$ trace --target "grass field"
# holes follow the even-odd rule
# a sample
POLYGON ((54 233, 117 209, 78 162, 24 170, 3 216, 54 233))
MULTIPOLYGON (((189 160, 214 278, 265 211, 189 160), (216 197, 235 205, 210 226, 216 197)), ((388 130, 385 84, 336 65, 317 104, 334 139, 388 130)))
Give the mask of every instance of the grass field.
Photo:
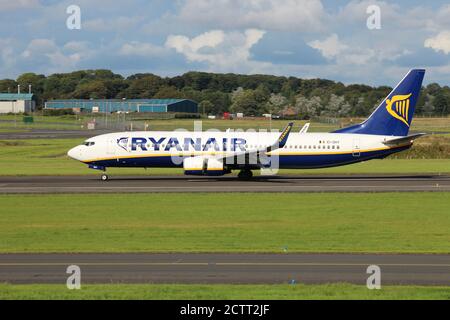
POLYGON ((276 252, 336 252, 353 252, 450 253, 450 198, 447 193, 348 194, 344 197, 340 194, 200 194, 90 195, 39 195, 35 196, 9 195, 0 196, 2 207, 0 214, 0 252, 8 253, 13 252, 276 252))
MULTIPOLYGON (((19 175, 99 175, 99 171, 87 169, 87 166, 67 157, 66 152, 71 148, 81 143, 84 139, 54 139, 46 140, 32 139, 30 140, 6 140, 0 141, 0 175, 14 176, 19 175)), ((450 173, 450 159, 388 159, 382 160, 374 160, 347 166, 326 169, 304 170, 281 170, 279 174, 342 174, 385 173, 389 174, 430 173, 450 173)), ((107 171, 112 175, 182 175, 183 171, 179 169, 164 169, 152 168, 147 170, 134 168, 112 168, 107 171)), ((436 153, 435 148, 426 145, 416 152, 418 157, 427 151, 436 153)))
MULTIPOLYGON (((106 115, 102 114, 97 115, 57 116, 50 116, 34 115, 34 124, 23 124, 21 115, 0 115, 0 131, 11 129, 25 131, 32 129, 48 129, 71 130, 83 129, 88 121, 96 119, 100 122, 104 121, 106 115)), ((192 130, 194 126, 194 122, 200 119, 144 119, 146 114, 132 114, 126 115, 126 120, 123 119, 123 115, 112 114, 108 116, 108 122, 111 128, 123 128, 133 122, 135 128, 143 128, 146 122, 149 126, 149 130, 174 130, 180 128, 192 130)), ((289 120, 273 120, 257 118, 253 119, 246 118, 237 120, 207 119, 202 119, 203 129, 207 130, 212 128, 221 130, 225 130, 229 128, 251 129, 282 129, 289 120)), ((438 133, 441 132, 450 132, 450 118, 420 118, 416 117, 411 127, 411 131, 430 132, 438 133)), ((342 119, 335 119, 333 123, 327 123, 315 121, 308 121, 312 123, 310 130, 312 132, 328 132, 344 126, 361 122, 365 118, 344 118, 342 119)), ((303 120, 295 120, 296 126, 302 126, 307 121, 303 120)))
POLYGON ((122 284, 92 285, 82 285, 81 290, 69 290, 63 285, 18 285, 0 284, 0 300, 41 299, 47 300, 56 299, 84 299, 89 300, 98 299, 177 300, 210 300, 214 299, 227 300, 235 299, 242 300, 280 300, 323 299, 331 300, 336 299, 350 299, 365 300, 388 299, 394 300, 411 299, 450 300, 450 287, 397 286, 384 286, 379 290, 369 290, 364 286, 345 284, 306 285, 299 284, 293 285, 159 285, 126 285, 122 284))

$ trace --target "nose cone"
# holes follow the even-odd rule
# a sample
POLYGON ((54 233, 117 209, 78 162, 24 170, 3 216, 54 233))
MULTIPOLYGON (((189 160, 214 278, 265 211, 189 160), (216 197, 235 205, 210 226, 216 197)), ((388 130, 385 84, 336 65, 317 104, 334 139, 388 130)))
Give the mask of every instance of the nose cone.
POLYGON ((67 154, 70 158, 80 161, 81 161, 81 151, 79 146, 78 146, 69 150, 67 154))

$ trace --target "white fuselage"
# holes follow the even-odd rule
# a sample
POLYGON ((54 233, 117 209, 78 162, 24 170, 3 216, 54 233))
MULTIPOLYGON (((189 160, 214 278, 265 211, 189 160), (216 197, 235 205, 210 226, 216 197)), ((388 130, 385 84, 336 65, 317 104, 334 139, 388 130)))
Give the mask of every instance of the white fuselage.
MULTIPOLYGON (((85 163, 106 167, 115 166, 134 167, 178 167, 183 165, 177 161, 169 161, 171 157, 222 157, 244 151, 261 150, 273 144, 279 136, 279 132, 196 132, 176 131, 166 132, 162 131, 148 132, 124 132, 101 135, 88 139, 84 145, 77 146, 69 151, 69 156, 85 163)), ((289 135, 286 145, 282 148, 274 150, 267 155, 280 157, 280 168, 313 168, 337 166, 377 158, 381 158, 398 151, 408 148, 411 144, 392 147, 383 143, 397 137, 389 136, 333 133, 293 133, 289 135)))

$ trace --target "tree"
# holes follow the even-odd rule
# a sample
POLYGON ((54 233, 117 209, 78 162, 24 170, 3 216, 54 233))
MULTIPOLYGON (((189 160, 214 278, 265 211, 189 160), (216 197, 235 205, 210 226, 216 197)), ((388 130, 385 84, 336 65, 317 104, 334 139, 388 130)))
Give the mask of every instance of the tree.
POLYGON ((235 113, 243 113, 249 115, 255 115, 262 114, 261 106, 257 100, 257 96, 254 90, 244 90, 234 98, 231 107, 231 111, 235 113))
POLYGON ((313 117, 319 115, 320 109, 321 109, 322 101, 320 97, 316 96, 315 96, 310 99, 308 99, 302 95, 298 95, 296 99, 295 107, 298 112, 301 116, 305 118, 308 117, 313 117))
MULTIPOLYGON (((151 98, 156 95, 161 88, 164 84, 164 80, 161 78, 152 74, 147 74, 145 75, 136 75, 127 79, 129 84, 127 88, 121 93, 119 95, 120 98, 151 98)), ((173 86, 169 88, 174 88, 173 86)))
POLYGON ((100 80, 94 80, 96 81, 91 81, 83 83, 82 83, 78 86, 73 94, 73 97, 79 99, 103 99, 107 98, 107 88, 104 82, 100 80))
POLYGON ((5 93, 12 93, 17 91, 17 83, 15 80, 9 79, 3 79, 5 80, 0 80, 0 92, 5 93))
POLYGON ((429 94, 428 93, 426 101, 423 108, 425 114, 429 116, 431 116, 433 113, 435 108, 434 105, 434 101, 435 97, 429 94))
MULTIPOLYGON (((269 75, 257 75, 219 74, 203 72, 190 72, 170 78, 163 78, 151 73, 137 73, 126 78, 109 70, 103 69, 95 70, 91 69, 64 73, 59 73, 46 76, 33 73, 25 73, 18 77, 17 81, 10 79, 0 80, 0 92, 17 92, 17 84, 21 85, 22 92, 27 92, 30 83, 38 106, 42 106, 44 101, 53 99, 92 98, 185 98, 199 102, 208 101, 213 105, 206 104, 209 113, 218 114, 232 110, 256 115, 267 112, 276 113, 291 106, 303 116, 366 116, 391 92, 392 88, 385 86, 373 87, 358 84, 350 85, 323 79, 301 79, 293 77, 289 78, 269 75)), ((447 116, 450 112, 450 87, 432 83, 423 88, 415 112, 431 116, 447 116)))
POLYGON ((435 115, 442 116, 444 116, 448 114, 450 109, 448 106, 450 102, 450 98, 441 90, 434 97, 433 106, 434 104, 434 111, 435 115))
POLYGON ((171 98, 180 99, 184 98, 183 94, 173 86, 162 86, 156 93, 153 98, 158 99, 169 99, 171 98))
POLYGON ((266 105, 266 109, 269 113, 274 114, 280 113, 288 104, 289 103, 287 99, 282 95, 280 94, 276 94, 272 93, 266 105))
POLYGON ((213 103, 207 100, 204 100, 199 103, 199 111, 203 113, 204 114, 208 114, 212 112, 214 107, 213 103))
POLYGON ((43 83, 45 79, 45 75, 39 75, 32 73, 26 73, 24 74, 23 74, 17 78, 17 83, 21 85, 21 91, 24 92, 28 92, 28 86, 32 84, 32 90, 37 94, 41 94, 43 91, 43 83))

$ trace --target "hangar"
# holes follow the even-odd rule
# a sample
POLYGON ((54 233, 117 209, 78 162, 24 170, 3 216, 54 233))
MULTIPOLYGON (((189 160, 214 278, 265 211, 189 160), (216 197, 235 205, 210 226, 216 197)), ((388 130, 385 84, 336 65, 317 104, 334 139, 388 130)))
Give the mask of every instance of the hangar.
POLYGON ((33 101, 33 94, 24 94, 16 93, 18 94, 8 93, 0 93, 0 113, 4 114, 7 113, 29 113, 35 111, 35 101, 33 101))
POLYGON ((71 109, 75 112, 99 112, 103 113, 118 112, 143 112, 166 113, 198 113, 198 104, 192 100, 184 99, 124 99, 120 100, 112 99, 100 99, 96 100, 53 100, 45 102, 45 109, 71 109))

